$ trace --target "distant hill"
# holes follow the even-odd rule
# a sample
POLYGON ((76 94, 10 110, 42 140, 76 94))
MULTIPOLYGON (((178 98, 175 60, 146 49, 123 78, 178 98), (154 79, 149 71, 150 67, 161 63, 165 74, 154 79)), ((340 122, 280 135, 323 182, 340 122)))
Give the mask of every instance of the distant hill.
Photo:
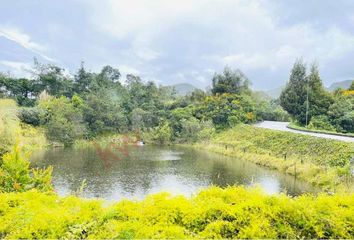
POLYGON ((279 98, 280 95, 282 91, 285 87, 286 86, 281 86, 273 89, 267 90, 264 91, 264 92, 273 99, 275 99, 279 98))
POLYGON ((339 88, 346 89, 348 89, 350 86, 353 80, 346 80, 344 81, 336 82, 331 84, 327 89, 330 91, 334 91, 339 88))
POLYGON ((257 99, 263 101, 269 101, 273 98, 272 97, 268 95, 265 91, 253 91, 253 96, 257 99))
MULTIPOLYGON (((326 88, 327 90, 332 92, 338 88, 347 89, 349 88, 353 80, 344 80, 346 81, 341 81, 333 83, 328 87, 326 88)), ((262 92, 269 96, 273 99, 275 99, 279 97, 282 91, 285 87, 285 86, 286 85, 282 86, 272 89, 261 91, 259 92, 262 92)))
POLYGON ((170 86, 170 87, 174 87, 177 93, 177 95, 182 96, 184 96, 192 92, 196 89, 199 89, 194 86, 188 83, 182 83, 178 84, 175 84, 170 86))

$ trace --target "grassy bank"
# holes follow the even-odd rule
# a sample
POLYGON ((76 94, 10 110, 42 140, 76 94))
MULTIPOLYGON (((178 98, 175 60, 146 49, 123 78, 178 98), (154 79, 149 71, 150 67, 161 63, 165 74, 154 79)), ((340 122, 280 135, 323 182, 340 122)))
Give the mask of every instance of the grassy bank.
POLYGON ((341 133, 332 131, 320 130, 309 128, 304 127, 297 125, 294 123, 289 123, 289 125, 287 127, 291 129, 303 131, 316 133, 320 133, 333 135, 342 136, 350 137, 354 137, 354 134, 350 133, 341 133))
POLYGON ((39 148, 46 147, 47 143, 44 133, 44 131, 38 128, 35 128, 29 125, 21 123, 20 122, 17 116, 18 108, 14 100, 7 99, 0 99, 0 156, 6 152, 10 151, 12 147, 16 142, 23 150, 28 151, 39 148))
POLYGON ((71 196, 63 198, 53 194, 48 194, 32 191, 21 193, 0 194, 0 237, 9 239, 26 238, 67 238, 71 239, 96 238, 230 238, 354 238, 354 195, 316 196, 303 196, 296 198, 291 198, 284 195, 276 196, 265 195, 256 189, 247 190, 241 187, 230 187, 226 189, 211 187, 188 199, 181 196, 173 197, 165 193, 148 196, 144 201, 132 201, 124 200, 111 205, 97 200, 86 200, 71 196))
POLYGON ((354 155, 354 144, 334 140, 324 139, 304 135, 258 128, 246 125, 239 125, 232 129, 217 134, 209 141, 195 144, 196 147, 205 149, 227 155, 242 158, 253 162, 257 164, 281 171, 290 174, 319 186, 323 189, 329 191, 336 191, 340 190, 350 191, 354 190, 352 185, 353 179, 350 172, 350 160, 354 155))

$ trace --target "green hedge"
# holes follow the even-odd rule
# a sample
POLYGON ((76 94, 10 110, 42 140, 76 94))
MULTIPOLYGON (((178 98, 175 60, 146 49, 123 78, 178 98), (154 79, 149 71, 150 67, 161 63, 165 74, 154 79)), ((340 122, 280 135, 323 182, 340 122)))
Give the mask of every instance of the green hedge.
POLYGON ((354 195, 334 195, 304 196, 293 198, 283 195, 272 196, 261 193, 259 189, 246 189, 242 187, 230 187, 225 189, 211 187, 188 199, 181 196, 173 197, 166 193, 152 195, 141 201, 132 201, 124 200, 114 204, 96 200, 86 200, 71 196, 62 198, 54 194, 41 193, 35 190, 23 193, 16 193, 0 194, 0 237, 9 239, 28 238, 67 238, 71 239, 96 238, 349 238, 354 238, 354 195))

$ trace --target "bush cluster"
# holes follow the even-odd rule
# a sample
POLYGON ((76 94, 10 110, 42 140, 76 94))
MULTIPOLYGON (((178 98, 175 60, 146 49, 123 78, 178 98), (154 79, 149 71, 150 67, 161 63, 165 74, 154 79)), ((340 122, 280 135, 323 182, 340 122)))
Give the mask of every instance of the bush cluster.
POLYGON ((344 238, 349 239, 354 237, 354 195, 345 196, 339 195, 330 196, 322 195, 315 197, 310 195, 293 198, 284 195, 272 196, 261 193, 259 189, 246 189, 242 187, 229 187, 225 189, 211 187, 206 189, 189 199, 182 196, 172 196, 166 193, 152 195, 141 201, 134 201, 124 200, 112 205, 96 200, 86 200, 71 196, 63 198, 53 194, 47 194, 36 191, 21 193, 0 194, 0 237, 9 239, 20 238, 63 238, 76 239, 91 238, 95 239, 102 238, 135 239, 140 238, 304 238, 344 238))

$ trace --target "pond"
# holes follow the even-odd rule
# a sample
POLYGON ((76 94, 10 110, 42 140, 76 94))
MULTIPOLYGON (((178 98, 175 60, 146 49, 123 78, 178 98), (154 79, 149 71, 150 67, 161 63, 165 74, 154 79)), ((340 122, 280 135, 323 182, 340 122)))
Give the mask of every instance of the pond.
POLYGON ((111 200, 118 200, 123 198, 134 199, 142 199, 148 194, 164 191, 189 196, 202 188, 212 185, 224 187, 230 185, 259 186, 267 193, 271 194, 285 192, 290 195, 297 195, 308 192, 315 192, 315 189, 308 184, 299 180, 292 176, 284 174, 258 166, 250 162, 213 153, 180 146, 131 146, 124 150, 120 149, 111 152, 92 148, 79 149, 65 148, 58 148, 35 152, 31 158, 32 165, 40 167, 53 165, 53 183, 56 191, 61 195, 67 195, 77 191, 85 180, 87 185, 83 189, 82 196, 90 198, 103 198, 111 200))

